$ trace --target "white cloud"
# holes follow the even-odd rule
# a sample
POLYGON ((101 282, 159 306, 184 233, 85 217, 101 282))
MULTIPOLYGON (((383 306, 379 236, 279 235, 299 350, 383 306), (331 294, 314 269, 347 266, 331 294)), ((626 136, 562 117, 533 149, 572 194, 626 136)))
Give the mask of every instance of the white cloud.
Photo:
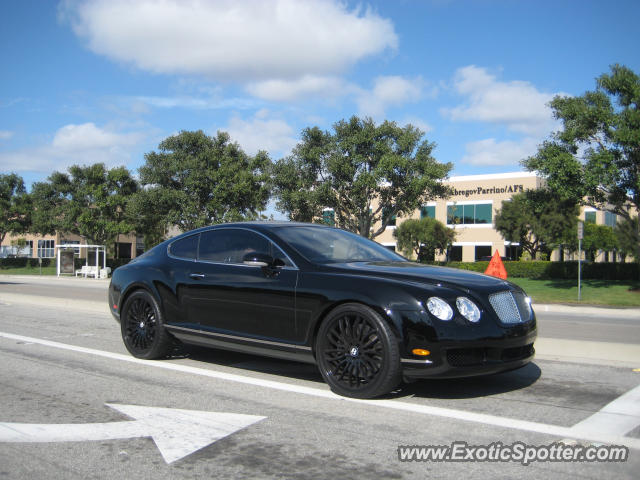
POLYGON ((0 130, 0 140, 7 140, 13 137, 14 133, 14 132, 9 131, 5 130, 0 130))
POLYGON ((525 158, 536 153, 538 143, 535 139, 528 137, 520 141, 498 141, 494 138, 490 138, 478 141, 468 143, 466 146, 466 154, 462 159, 463 163, 480 166, 519 166, 519 162, 525 158))
POLYGON ((338 77, 330 76, 305 75, 296 79, 275 79, 257 82, 253 82, 247 85, 247 91, 253 95, 260 98, 271 101, 294 101, 299 99, 319 96, 325 98, 333 98, 345 95, 350 91, 354 91, 354 87, 338 77))
POLYGON ((139 132, 119 133, 106 128, 101 128, 92 123, 76 125, 72 124, 64 126, 57 131, 50 143, 36 147, 13 151, 0 152, 0 162, 7 171, 29 171, 49 174, 55 170, 65 170, 73 164, 91 164, 101 162, 110 167, 126 164, 131 160, 130 155, 131 149, 141 142, 145 135, 139 132))
POLYGON ((540 92, 531 83, 524 81, 503 82, 498 80, 485 69, 473 65, 458 69, 454 77, 454 86, 457 92, 469 98, 465 104, 449 109, 444 109, 443 113, 453 120, 487 122, 506 126, 509 130, 529 135, 538 136, 547 134, 554 130, 557 125, 547 104, 555 94, 540 92))
POLYGON ((368 115, 377 118, 383 117, 387 108, 391 106, 397 106, 419 100, 423 94, 424 81, 420 78, 412 79, 400 76, 381 76, 374 79, 374 84, 371 90, 361 90, 357 97, 359 112, 364 115, 368 115))
POLYGON ((266 150, 273 158, 277 158, 287 155, 297 142, 293 135, 294 133, 292 127, 282 120, 270 118, 268 110, 259 110, 250 120, 245 120, 237 116, 231 118, 227 127, 221 130, 228 132, 232 140, 238 142, 246 153, 250 155, 254 155, 260 150, 266 150))
POLYGON ((248 81, 260 79, 298 78, 304 75, 324 75, 341 71, 363 58, 397 47, 398 39, 391 21, 381 17, 369 9, 349 10, 345 4, 337 0, 275 0, 271 1, 257 0, 162 0, 67 0, 60 5, 60 17, 71 24, 74 32, 86 41, 89 48, 95 53, 151 72, 194 74, 220 79, 242 79, 248 81))
POLYGON ((131 143, 132 137, 129 135, 118 134, 99 128, 94 123, 86 123, 78 125, 70 124, 59 129, 54 136, 51 146, 58 151, 70 153, 91 150, 99 150, 112 148, 115 146, 131 143))
POLYGON ((200 110, 225 109, 231 108, 234 109, 240 109, 255 108, 257 102, 249 98, 229 98, 205 97, 183 96, 166 97, 152 96, 138 96, 132 98, 132 105, 145 105, 157 108, 180 108, 200 110))

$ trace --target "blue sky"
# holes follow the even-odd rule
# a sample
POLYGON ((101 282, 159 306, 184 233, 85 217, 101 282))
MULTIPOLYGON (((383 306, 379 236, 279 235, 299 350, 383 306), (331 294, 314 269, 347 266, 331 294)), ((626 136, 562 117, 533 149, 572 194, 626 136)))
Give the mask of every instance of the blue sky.
POLYGON ((0 173, 18 172, 29 185, 73 164, 89 164, 100 161, 110 166, 125 165, 134 171, 144 163, 144 153, 156 149, 161 140, 181 130, 227 131, 249 154, 265 148, 274 161, 288 154, 303 128, 316 125, 328 130, 337 121, 354 114, 419 126, 437 146, 433 154, 440 161, 454 163, 454 175, 513 171, 556 126, 545 104, 556 94, 579 95, 595 86, 594 79, 618 62, 640 72, 640 30, 636 27, 640 12, 639 1, 409 0, 360 2, 269 0, 238 1, 144 0, 45 1, 25 0, 2 3, 0 19, 0 52, 3 62, 0 87, 0 173))

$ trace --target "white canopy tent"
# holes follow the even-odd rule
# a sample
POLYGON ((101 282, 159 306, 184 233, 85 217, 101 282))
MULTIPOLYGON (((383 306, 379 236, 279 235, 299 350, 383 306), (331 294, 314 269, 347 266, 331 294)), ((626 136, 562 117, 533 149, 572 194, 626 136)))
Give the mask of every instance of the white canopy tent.
POLYGON ((57 253, 56 255, 57 259, 57 276, 67 273, 68 274, 75 274, 75 266, 72 267, 71 272, 67 271, 63 272, 61 270, 61 251, 67 249, 87 249, 86 262, 85 266, 89 268, 89 254, 91 249, 95 249, 95 272, 94 276, 97 280, 99 277, 99 259, 101 252, 103 255, 103 269, 106 269, 106 247, 103 245, 69 244, 56 245, 57 253))

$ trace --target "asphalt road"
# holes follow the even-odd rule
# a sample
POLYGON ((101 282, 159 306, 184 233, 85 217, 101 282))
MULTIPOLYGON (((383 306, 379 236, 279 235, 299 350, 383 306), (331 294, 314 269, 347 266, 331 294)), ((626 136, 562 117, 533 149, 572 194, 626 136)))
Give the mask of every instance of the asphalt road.
MULTIPOLYGON (((542 356, 524 369, 493 376, 469 379, 425 381, 403 386, 385 399, 363 402, 349 401, 330 393, 314 366, 219 351, 188 348, 178 351, 172 359, 153 362, 134 361, 122 346, 118 325, 106 310, 106 282, 98 280, 68 279, 59 281, 0 276, 0 478, 268 478, 449 478, 454 476, 500 478, 636 478, 640 467, 640 375, 624 357, 615 365, 564 359, 562 351, 554 352, 561 361, 542 356), (398 445, 448 445, 457 440, 476 445, 524 443, 543 446, 559 440, 582 445, 610 443, 630 445, 630 458, 624 463, 540 462, 525 466, 515 462, 399 462, 398 445), (148 417, 124 414, 128 405, 245 415, 247 425, 240 429, 237 417, 224 416, 222 420, 207 420, 206 435, 219 428, 221 438, 191 454, 188 422, 161 438, 148 417), (10 433, 23 428, 15 424, 38 424, 29 442, 12 440, 10 433), (605 419, 596 430, 579 430, 582 424, 605 419), (177 450, 185 456, 171 461, 177 450), (165 445, 174 437, 177 448, 165 445)), ((619 350, 637 346, 639 319, 540 312, 540 334, 560 343, 566 339, 582 344, 617 345, 619 350)), ((161 412, 163 429, 173 422, 171 413, 161 412)))

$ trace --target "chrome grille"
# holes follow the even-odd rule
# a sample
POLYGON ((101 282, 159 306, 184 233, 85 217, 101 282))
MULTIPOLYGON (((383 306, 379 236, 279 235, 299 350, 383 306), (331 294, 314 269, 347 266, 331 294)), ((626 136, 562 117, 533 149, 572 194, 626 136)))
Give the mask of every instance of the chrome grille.
POLYGON ((519 292, 504 291, 489 296, 489 300, 492 306, 502 323, 511 324, 521 323, 530 320, 531 316, 531 308, 524 295, 519 292))

